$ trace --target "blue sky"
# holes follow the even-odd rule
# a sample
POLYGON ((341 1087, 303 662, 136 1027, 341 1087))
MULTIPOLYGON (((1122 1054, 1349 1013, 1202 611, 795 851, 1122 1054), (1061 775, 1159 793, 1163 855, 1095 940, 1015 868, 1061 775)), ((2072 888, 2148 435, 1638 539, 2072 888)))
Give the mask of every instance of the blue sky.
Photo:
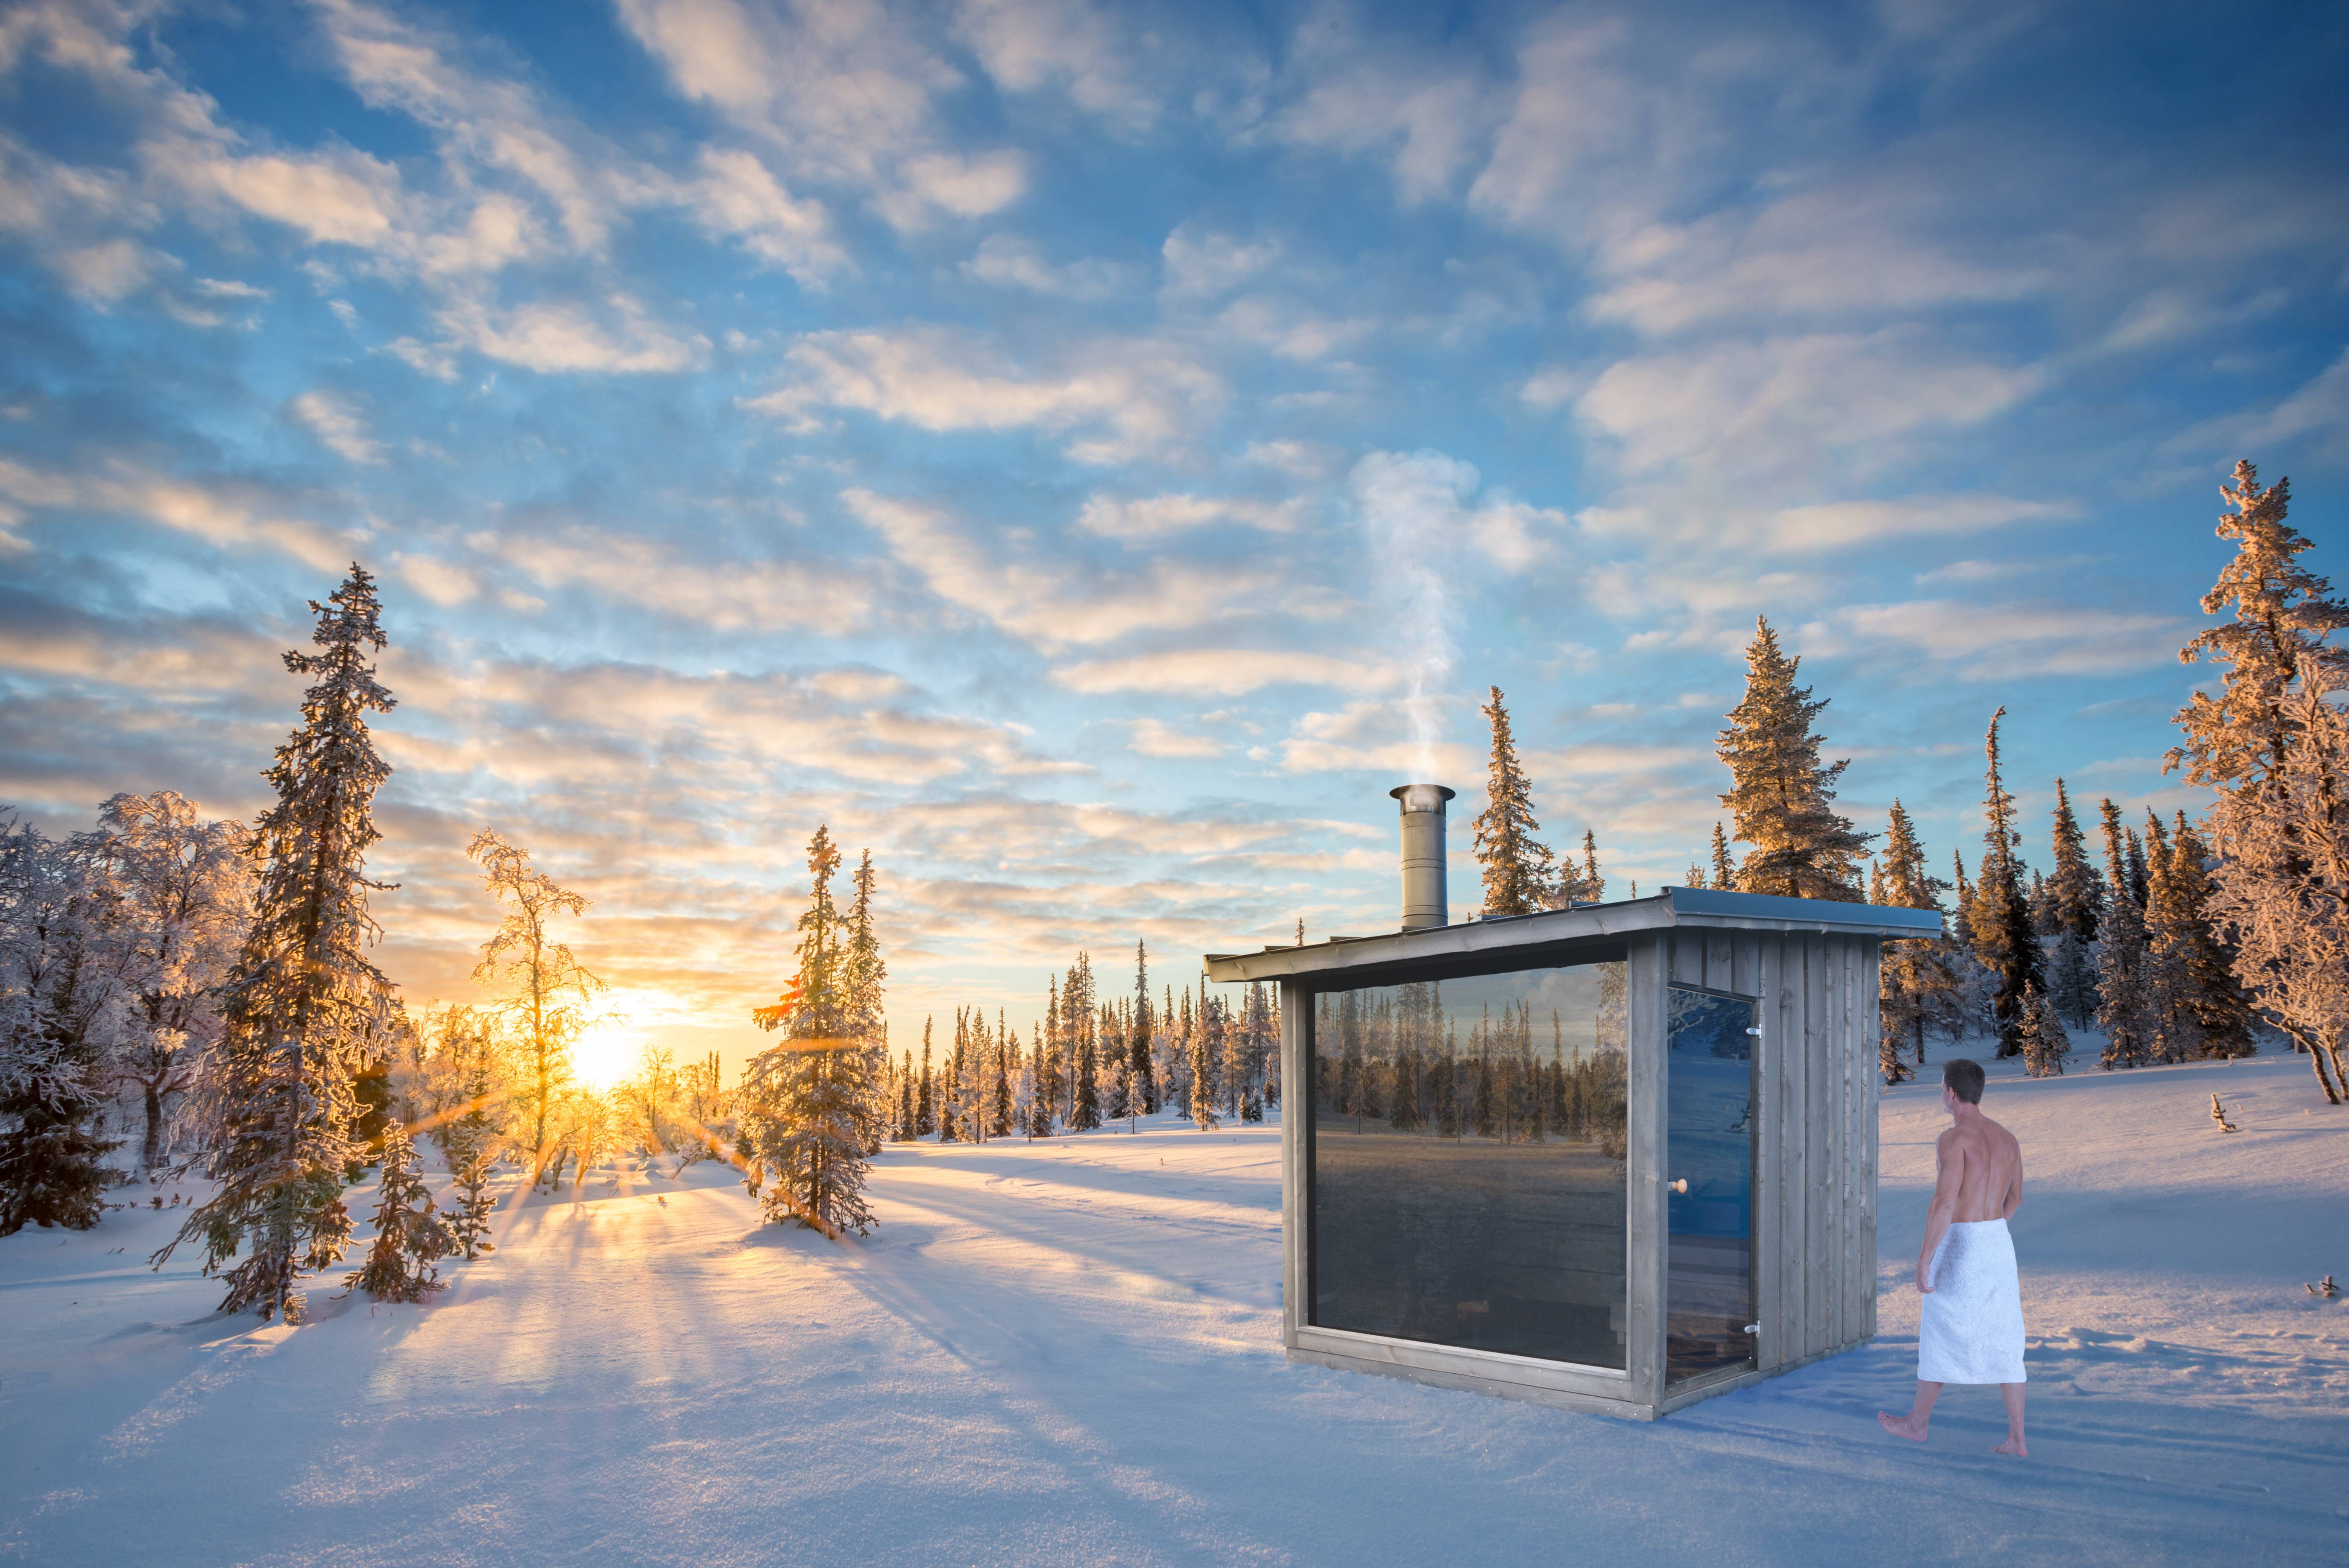
POLYGON ((1902 797, 1939 860, 1978 850, 1982 729, 1996 707, 2038 850, 2054 776, 2135 808, 2196 803, 2158 771, 2201 594, 2222 562, 2217 486, 2239 456, 2296 482, 2295 521, 2339 579, 2349 458, 2349 15, 2332 6, 1435 6, 750 4, 730 0, 420 5, 16 4, 0 26, 0 799, 64 829, 116 789, 172 788, 243 816, 297 691, 277 657, 350 558, 381 574, 388 626, 384 962, 416 1000, 455 995, 490 917, 460 851, 492 823, 597 901, 577 941, 642 1032, 739 1051, 751 1003, 778 989, 815 823, 883 866, 899 1040, 925 1012, 981 1000, 1021 1016, 1079 945, 1114 975, 1141 934, 1179 977, 1204 949, 1391 925, 1396 900, 1392 785, 1427 773, 1456 787, 1454 912, 1473 908, 1484 686, 1506 689, 1554 842, 1594 830, 1618 892, 1677 880, 1708 839, 1723 776, 1711 748, 1758 613, 1802 655, 1863 827, 1902 797))

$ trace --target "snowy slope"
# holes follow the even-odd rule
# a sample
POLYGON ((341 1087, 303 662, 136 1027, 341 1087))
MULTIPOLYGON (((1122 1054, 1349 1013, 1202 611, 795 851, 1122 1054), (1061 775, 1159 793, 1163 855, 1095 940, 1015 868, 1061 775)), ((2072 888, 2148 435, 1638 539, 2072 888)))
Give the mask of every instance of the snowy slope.
POLYGON ((429 1308, 333 1305, 298 1331, 205 1315, 217 1293, 181 1259, 157 1275, 140 1263, 177 1216, 118 1212, 91 1234, 26 1232, 0 1243, 0 1559, 55 1563, 1271 1563, 1983 1562, 2338 1563, 2349 1553, 2349 1299, 2319 1303, 2302 1282, 2349 1271, 2349 1114, 2323 1111, 2301 1064, 2267 1060, 1993 1085, 1987 1107, 2020 1132, 2032 1164, 2017 1233, 2033 1334, 2032 1461, 1998 1460, 1995 1391, 1951 1389, 1922 1450, 1882 1437, 1871 1414, 1910 1392, 1917 1297, 1905 1285, 1931 1173, 1932 1090, 1890 1090, 1884 1111, 1883 1336, 1875 1346, 1646 1427, 1285 1363, 1278 1351, 1277 1130, 1249 1128, 1205 1136, 1177 1122, 1045 1142, 892 1149, 875 1177, 879 1232, 848 1248, 766 1227, 726 1170, 598 1171, 581 1194, 504 1209, 495 1256, 449 1270, 456 1287, 429 1308), (2243 1131, 2221 1135, 2207 1117, 2215 1088, 2243 1131))

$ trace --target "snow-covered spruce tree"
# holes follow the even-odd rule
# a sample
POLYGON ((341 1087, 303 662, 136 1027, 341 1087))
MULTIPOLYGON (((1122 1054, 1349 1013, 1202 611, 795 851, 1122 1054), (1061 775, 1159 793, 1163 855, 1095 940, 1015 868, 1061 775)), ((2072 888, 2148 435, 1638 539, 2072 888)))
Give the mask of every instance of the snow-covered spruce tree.
POLYGON ((1553 901, 1557 907, 1565 907, 1575 902, 1604 902, 1607 884, 1596 852, 1595 830, 1586 830, 1582 842, 1583 856, 1578 869, 1561 858, 1557 879, 1559 891, 1553 901))
POLYGON ((2034 1078, 2062 1075, 2069 1051, 2069 1040, 2047 996, 2027 985, 2020 1010, 2015 1033, 2028 1075, 2034 1078))
POLYGON ((2209 850, 2181 810, 2176 813, 2155 895, 2148 907, 2148 925, 2154 961, 2175 969, 2180 1006, 2190 1015, 2200 1057, 2225 1058, 2255 1055, 2251 1005, 2235 977, 2232 954, 2213 924, 2209 910, 2214 890, 2208 868, 2209 850))
POLYGON ((2080 1027, 2086 1027, 2095 1016, 2096 1002, 2094 944, 2103 918, 2104 888, 2086 854, 2085 838, 2071 803, 2064 779, 2056 779, 2052 841, 2054 871, 2046 882, 2055 946, 2050 975, 2050 998, 2060 1014, 2080 1027))
POLYGON ((854 897, 848 915, 844 971, 846 1034, 862 1043, 866 1057, 863 1071, 869 1093, 860 1111, 868 1156, 878 1153, 888 1132, 889 1107, 885 1091, 887 1070, 885 990, 887 972, 877 934, 875 920, 876 875, 870 849, 863 851, 853 881, 854 897))
POLYGON ((1148 995, 1147 954, 1143 941, 1136 940, 1137 968, 1129 1046, 1133 1086, 1129 1114, 1155 1114, 1160 1108, 1160 1092, 1152 1047, 1156 1021, 1153 1003, 1148 995))
POLYGON ((2108 884, 2098 939, 2098 1023, 2108 1041, 2100 1064, 2106 1068, 2137 1067, 2153 1059, 2155 1027, 2147 988, 2147 941, 2142 910, 2130 886, 2128 854, 2117 806, 2108 798, 2101 805, 2108 884))
POLYGON ((2179 944, 2161 942, 2163 925, 2181 923, 2185 917, 2169 882, 2169 848, 2168 833, 2156 814, 2148 811, 2144 853, 2147 874, 2147 895, 2145 907, 2147 949, 2144 967, 2144 988, 2149 1028, 2149 1059, 2170 1064, 2198 1058, 2202 1053, 2198 1015, 2190 1002, 2190 982, 2180 960, 2179 944))
POLYGON ((1040 1119, 1043 1131, 1037 1136, 1048 1136, 1068 1108, 1062 1090, 1066 1077, 1066 1052, 1061 1017, 1060 977, 1049 974, 1046 1005, 1040 1028, 1041 1048, 1036 1066, 1037 1096, 1041 1107, 1040 1119))
POLYGON ((2241 792, 2222 799, 2210 816, 2219 870, 2208 913, 2235 939, 2237 972, 2252 992, 2263 1017, 2311 1055, 2313 1070, 2329 1104, 2349 1099, 2349 717, 2327 699, 2329 675, 2313 660, 2303 660, 2289 715, 2292 738, 2283 760, 2266 776, 2256 797, 2241 792))
POLYGON ((462 1250, 441 1222, 433 1201, 416 1170, 415 1150, 405 1128, 395 1122, 385 1130, 380 1161, 381 1177, 374 1222, 376 1234, 362 1268, 347 1276, 347 1289, 364 1292, 378 1302, 419 1303, 446 1286, 438 1278, 436 1261, 462 1250))
POLYGON ((1492 726, 1485 807, 1474 820, 1474 844, 1483 874, 1483 913, 1486 918, 1530 913, 1545 908, 1550 901, 1555 874, 1552 852, 1535 837, 1539 826, 1533 814, 1531 787, 1519 764, 1502 691, 1492 686, 1489 704, 1481 709, 1492 726))
POLYGON ((220 1037, 219 987, 230 973, 251 920, 255 869, 252 837, 237 820, 202 820, 198 804, 171 790, 147 795, 118 794, 101 805, 96 832, 77 836, 76 846, 117 892, 121 931, 123 1005, 106 1074, 117 1085, 137 1092, 144 1116, 139 1169, 154 1170, 168 1157, 167 1128, 173 1112, 193 1088, 199 1063, 220 1037))
POLYGON ((926 1016, 923 1035, 923 1050, 915 1102, 914 1137, 926 1137, 937 1131, 936 1076, 933 1059, 934 1015, 926 1016))
POLYGON ((315 654, 286 653, 288 670, 316 678, 305 694, 302 724, 277 750, 267 777, 278 799, 254 826, 264 860, 252 925, 223 990, 222 1032, 202 1085, 213 1141, 202 1169, 219 1186, 153 1261, 158 1267, 183 1240, 202 1243, 207 1276, 225 1271, 224 1313, 255 1309, 297 1323, 303 1306, 295 1278, 340 1260, 352 1226, 341 1193, 354 1152, 348 1135, 356 1113, 350 1085, 391 999, 391 986, 364 953, 380 934, 367 909, 367 894, 385 886, 364 876, 364 854, 379 836, 372 822, 371 801, 390 770, 376 752, 366 717, 395 706, 367 659, 385 645, 373 578, 357 564, 325 605, 313 601, 315 654))
POLYGON ((1028 1076, 1029 1093, 1024 1107, 1025 1129, 1029 1139, 1050 1138, 1054 1131, 1054 1117, 1050 1093, 1050 1082, 1043 1025, 1039 1021, 1033 1024, 1028 1076))
POLYGON ((1262 983, 1250 982, 1245 999, 1239 1036, 1243 1056, 1239 1065, 1240 1096, 1238 1117, 1244 1122, 1262 1122, 1267 1108, 1267 1061, 1274 1026, 1268 999, 1262 983))
POLYGON ((440 1109, 433 1134, 454 1181, 455 1202, 445 1221, 452 1254, 470 1261, 494 1248, 488 1239, 492 1202, 487 1187, 497 1158, 497 1128, 490 1110, 494 1092, 489 1050, 471 1053, 459 1070, 458 1099, 440 1109))
POLYGON ((1089 1016, 1081 1021, 1073 1063, 1073 1096, 1068 1128, 1072 1131, 1087 1131, 1098 1129, 1102 1123, 1102 1101, 1097 1080, 1098 1076, 1092 1021, 1089 1016))
POLYGON ((2231 483, 2221 490, 2232 511, 2222 515, 2215 531, 2239 548, 2200 605, 2207 614, 2232 612, 2231 621, 2199 634, 2179 654, 2182 664, 2211 659, 2226 665, 2217 697, 2197 690, 2175 718, 2184 738, 2168 756, 2167 767, 2185 767, 2187 780, 2229 794, 2248 789, 2256 795, 2269 775, 2284 765, 2302 722, 2290 688, 2310 664, 2327 690, 2349 684, 2349 648, 2329 645, 2330 634, 2349 627, 2349 604, 2330 596, 2328 580, 2308 571, 2298 559, 2312 544, 2285 521, 2291 495, 2288 478, 2262 490, 2252 464, 2239 460, 2231 483))
POLYGON ((869 1168, 865 1120, 871 1099, 868 1042, 853 1034, 846 934, 830 888, 842 857, 822 825, 808 848, 812 889, 809 908, 800 916, 796 974, 777 1002, 753 1011, 753 1019, 763 1030, 781 1030, 782 1041, 754 1057, 746 1075, 754 1109, 745 1120, 752 1145, 771 1180, 763 1199, 768 1217, 778 1223, 791 1217, 828 1235, 865 1233, 874 1222, 863 1196, 869 1168))
POLYGON ((1767 621, 1757 617, 1757 634, 1746 651, 1748 676, 1744 693, 1718 738, 1717 753, 1733 775, 1733 788, 1718 799, 1732 812, 1736 841, 1754 846, 1736 872, 1736 887, 1747 892, 1858 902, 1857 864, 1869 839, 1833 809, 1837 782, 1848 761, 1822 764, 1818 755, 1823 739, 1812 727, 1829 699, 1812 699, 1810 688, 1795 686, 1800 660, 1785 656, 1767 621))
POLYGON ((1216 1068, 1221 1057, 1222 1032, 1220 1000, 1206 993, 1204 985, 1191 1041, 1192 1053, 1190 1117, 1201 1130, 1213 1130, 1218 1124, 1216 1068))
POLYGON ((2018 851, 2015 800, 2003 786, 1999 732, 2005 710, 2002 706, 1993 714, 1985 736, 1985 848, 1975 884, 1970 923, 1975 957, 1995 980, 1989 1006, 2001 1041, 1997 1054, 2001 1058, 2019 1054, 2022 1045, 2020 1031, 2025 990, 2045 992, 2044 955, 2032 924, 2018 851))
MULTIPOLYGON (((2326 695, 2349 683, 2349 648, 2332 645, 2332 634, 2349 626, 2349 603, 2330 594, 2330 583, 2300 563, 2310 543, 2288 524, 2289 480, 2261 489, 2251 464, 2239 461, 2217 531, 2239 548, 2200 607, 2232 619, 2200 634, 2181 650, 2181 661, 2214 660, 2227 665, 2218 697, 2198 691, 2177 717, 2184 739, 2168 759, 2218 794, 2209 820, 2214 841, 2218 937, 2232 943, 2235 975, 2298 1049, 2315 1051, 2321 1083, 2327 1073, 2326 1053, 2307 1026, 2324 1011, 2306 1005, 2327 988, 2309 994, 2282 974, 2304 974, 2299 954, 2325 951, 2331 914, 2322 895, 2330 829, 2322 806, 2332 786, 2323 771, 2296 773, 2290 790, 2276 782, 2294 770, 2293 754, 2314 726, 2326 727, 2326 695), (2254 937, 2260 954, 2253 958, 2240 945, 2254 937), (2305 851, 2296 842, 2304 830, 2313 836, 2305 851)), ((2349 1098, 2349 1082, 2325 1090, 2349 1098)))
POLYGON ((530 864, 529 852, 506 841, 494 830, 483 829, 468 846, 468 857, 481 866, 484 883, 503 911, 498 931, 483 944, 472 976, 478 983, 502 987, 498 1005, 514 1033, 518 1047, 519 1113, 527 1129, 533 1184, 554 1184, 559 1175, 557 1113, 571 1078, 572 1046, 588 1021, 585 1006, 607 987, 604 980, 580 965, 567 944, 554 938, 553 923, 563 916, 578 917, 590 906, 585 896, 561 887, 530 864))
POLYGON ((967 1133, 964 1081, 967 1071, 968 1040, 967 1008, 957 1007, 952 1045, 946 1050, 940 1068, 938 1086, 938 1139, 941 1143, 963 1140, 967 1133))
MULTIPOLYGON (((1888 1083, 1905 1082, 1909 1074, 1901 1056, 1904 1048, 1912 1050, 1916 1066, 1924 1064, 1927 1030, 1934 1027, 1952 1031, 1961 1026, 1962 1013, 1946 938, 1893 940, 1884 944, 1880 969, 1880 1026, 1879 1061, 1888 1083)), ((1922 846, 1902 804, 1897 799, 1890 810, 1878 875, 1878 903, 1899 908, 1940 910, 1939 896, 1950 884, 1927 874, 1922 846)))
POLYGON ((1711 850, 1711 887, 1733 892, 1736 887, 1736 867, 1723 824, 1717 820, 1713 825, 1711 850))
POLYGON ((87 1230, 98 1223, 105 1192, 119 1180, 104 1161, 119 1141, 99 1138, 93 1126, 106 1099, 101 1073, 105 1041, 115 1028, 121 1001, 117 923, 108 919, 102 873, 71 846, 48 840, 28 825, 0 818, 0 1235, 12 1234, 27 1223, 87 1230))
POLYGON ((1015 1130, 1013 1115, 1013 1073, 1016 1047, 999 1009, 999 1022, 992 1060, 993 1066, 989 1104, 988 1136, 999 1138, 1010 1136, 1015 1130))
POLYGON ((1164 986, 1152 1044, 1154 1061, 1157 1064, 1162 1105, 1187 1119, 1190 1093, 1190 1033, 1192 1026, 1191 999, 1187 988, 1178 1009, 1169 985, 1164 986))

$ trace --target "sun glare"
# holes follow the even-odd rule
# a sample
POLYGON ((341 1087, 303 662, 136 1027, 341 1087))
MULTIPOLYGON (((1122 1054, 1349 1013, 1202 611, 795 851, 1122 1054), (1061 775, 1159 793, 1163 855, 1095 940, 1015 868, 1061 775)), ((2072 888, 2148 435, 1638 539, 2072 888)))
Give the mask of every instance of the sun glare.
POLYGON ((598 1092, 607 1091, 632 1075, 637 1068, 646 1038, 645 1034, 624 1019, 613 1018, 590 1025, 573 1044, 573 1069, 579 1081, 598 1092))

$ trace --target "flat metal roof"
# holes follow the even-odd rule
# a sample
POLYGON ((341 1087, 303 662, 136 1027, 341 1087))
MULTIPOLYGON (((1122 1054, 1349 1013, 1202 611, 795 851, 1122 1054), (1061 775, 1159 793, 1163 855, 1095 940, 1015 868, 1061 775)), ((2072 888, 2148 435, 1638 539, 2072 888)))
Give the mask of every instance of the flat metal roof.
POLYGON ((1318 944, 1266 946, 1258 953, 1205 955, 1209 978, 1223 983, 1285 978, 1391 964, 1469 957, 1515 947, 1601 940, 1666 927, 1827 933, 1888 938, 1940 937, 1944 930, 1940 912, 1669 886, 1649 897, 1356 938, 1333 937, 1318 944))

